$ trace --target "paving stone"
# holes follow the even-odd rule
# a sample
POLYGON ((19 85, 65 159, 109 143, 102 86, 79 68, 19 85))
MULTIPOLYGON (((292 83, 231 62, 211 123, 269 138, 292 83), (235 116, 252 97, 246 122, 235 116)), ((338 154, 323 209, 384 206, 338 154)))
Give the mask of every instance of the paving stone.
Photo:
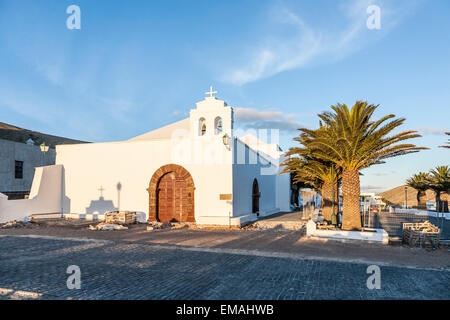
MULTIPOLYGON (((256 299, 449 299, 450 271, 429 270, 386 266, 381 266, 381 290, 367 290, 367 264, 355 263, 270 257, 162 248, 145 244, 133 244, 110 242, 103 243, 82 241, 7 236, 0 238, 0 288, 40 293, 39 299, 256 299), (66 271, 69 265, 78 265, 81 271, 81 290, 68 290, 66 283, 68 275, 66 271)), ((12 294, 4 294, 0 299, 10 299, 12 294)))

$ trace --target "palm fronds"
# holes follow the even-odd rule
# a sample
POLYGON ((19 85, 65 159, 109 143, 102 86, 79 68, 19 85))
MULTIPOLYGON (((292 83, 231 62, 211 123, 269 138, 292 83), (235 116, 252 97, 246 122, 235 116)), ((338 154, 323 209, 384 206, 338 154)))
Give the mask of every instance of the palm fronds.
MULTIPOLYGON (((447 142, 447 145, 441 146, 438 147, 445 148, 450 148, 450 138, 447 142)), ((450 132, 445 132, 446 135, 450 135, 450 132)))

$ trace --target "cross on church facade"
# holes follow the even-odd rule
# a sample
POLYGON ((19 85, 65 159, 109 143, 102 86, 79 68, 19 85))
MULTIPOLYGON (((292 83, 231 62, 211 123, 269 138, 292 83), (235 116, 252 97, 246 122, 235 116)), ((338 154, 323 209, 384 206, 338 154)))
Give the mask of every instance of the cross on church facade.
POLYGON ((210 86, 210 91, 205 93, 205 94, 211 96, 209 97, 213 97, 213 95, 218 93, 217 91, 213 91, 213 86, 210 86))

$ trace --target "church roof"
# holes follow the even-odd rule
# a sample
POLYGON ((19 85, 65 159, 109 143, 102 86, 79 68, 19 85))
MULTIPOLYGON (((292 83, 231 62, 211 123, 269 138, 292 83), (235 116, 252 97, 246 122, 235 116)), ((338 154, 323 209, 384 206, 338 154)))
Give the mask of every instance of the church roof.
POLYGON ((128 140, 129 141, 142 141, 149 140, 170 139, 174 131, 179 130, 183 130, 190 131, 190 120, 191 119, 187 118, 182 120, 168 125, 152 131, 143 134, 128 140))
POLYGON ((0 122, 0 139, 12 141, 22 143, 27 143, 31 138, 36 146, 46 142, 44 143, 54 149, 56 145, 70 144, 74 144, 85 143, 85 142, 77 140, 56 136, 46 134, 35 131, 30 130, 11 125, 6 123, 0 122))

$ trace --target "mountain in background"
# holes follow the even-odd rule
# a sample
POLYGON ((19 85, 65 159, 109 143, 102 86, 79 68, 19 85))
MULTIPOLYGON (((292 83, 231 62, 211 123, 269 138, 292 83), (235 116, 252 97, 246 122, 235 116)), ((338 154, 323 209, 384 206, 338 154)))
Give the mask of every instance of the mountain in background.
MULTIPOLYGON (((392 205, 401 206, 405 205, 405 185, 402 185, 376 195, 381 196, 386 203, 392 205)), ((417 195, 417 190, 408 186, 407 189, 407 204, 409 208, 418 206, 417 195)), ((426 193, 427 198, 427 202, 435 202, 435 193, 431 190, 427 190, 426 193)))

